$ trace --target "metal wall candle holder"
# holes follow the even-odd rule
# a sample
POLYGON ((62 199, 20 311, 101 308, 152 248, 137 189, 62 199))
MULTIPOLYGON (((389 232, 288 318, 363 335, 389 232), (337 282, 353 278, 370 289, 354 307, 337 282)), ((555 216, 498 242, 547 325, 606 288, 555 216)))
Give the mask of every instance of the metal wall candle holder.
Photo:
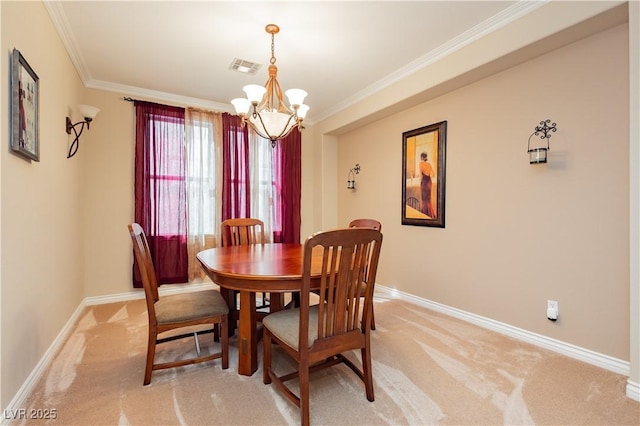
POLYGON ((350 189, 355 189, 355 174, 359 174, 360 168, 359 164, 355 164, 354 168, 350 169, 348 176, 348 183, 347 188, 350 189))
POLYGON ((535 127, 534 131, 530 136, 528 142, 528 151, 530 164, 538 164, 547 162, 548 152, 550 150, 549 141, 552 132, 556 132, 557 130, 555 122, 551 124, 551 120, 548 119, 544 121, 541 121, 539 125, 535 127), (541 140, 538 144, 534 143, 534 147, 531 146, 531 140, 533 136, 539 136, 541 140))

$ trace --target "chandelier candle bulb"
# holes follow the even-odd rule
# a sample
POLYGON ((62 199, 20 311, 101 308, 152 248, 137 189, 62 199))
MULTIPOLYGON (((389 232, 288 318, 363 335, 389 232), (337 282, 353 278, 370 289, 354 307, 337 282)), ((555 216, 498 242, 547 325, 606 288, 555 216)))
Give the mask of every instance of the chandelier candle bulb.
POLYGON ((254 84, 243 86, 243 90, 246 94, 248 99, 252 104, 256 105, 262 100, 264 95, 266 91, 265 87, 254 84))
POLYGON ((236 98, 231 101, 231 102, 234 107, 239 115, 247 115, 249 112, 251 107, 251 103, 249 99, 241 98, 236 98))
POLYGON ((298 107, 297 112, 298 117, 301 119, 301 120, 305 118, 307 113, 309 109, 309 106, 304 104, 302 104, 298 107))
POLYGON ((289 100, 290 105, 295 108, 303 104, 304 99, 307 95, 307 92, 301 89, 290 89, 285 92, 285 94, 289 100))

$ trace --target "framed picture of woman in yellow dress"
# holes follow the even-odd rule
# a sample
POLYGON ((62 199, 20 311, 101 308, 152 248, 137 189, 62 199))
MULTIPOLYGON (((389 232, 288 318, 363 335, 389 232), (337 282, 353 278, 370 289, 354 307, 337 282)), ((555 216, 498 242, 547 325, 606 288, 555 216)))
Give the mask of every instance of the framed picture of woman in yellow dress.
POLYGON ((447 122, 443 121, 403 133, 402 202, 402 224, 445 228, 445 182, 446 132, 447 122))

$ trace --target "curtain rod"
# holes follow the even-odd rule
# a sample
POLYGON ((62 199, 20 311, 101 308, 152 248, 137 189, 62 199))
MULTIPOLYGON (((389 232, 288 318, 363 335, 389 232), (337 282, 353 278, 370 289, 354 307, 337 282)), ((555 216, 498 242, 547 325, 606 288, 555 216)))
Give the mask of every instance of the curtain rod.
POLYGON ((185 107, 183 106, 170 105, 146 100, 141 100, 126 96, 122 98, 124 101, 133 102, 143 102, 149 104, 161 105, 163 106, 181 108, 185 109, 185 107))
MULTIPOLYGON (((179 108, 188 109, 192 111, 199 112, 217 114, 223 114, 224 112, 217 111, 213 111, 205 109, 198 108, 192 107, 176 106, 179 108)), ((138 101, 139 102, 153 103, 155 102, 145 101, 141 100, 126 96, 122 98, 125 101, 130 102, 134 102, 138 101)), ((158 105, 172 106, 173 105, 159 104, 158 105)))

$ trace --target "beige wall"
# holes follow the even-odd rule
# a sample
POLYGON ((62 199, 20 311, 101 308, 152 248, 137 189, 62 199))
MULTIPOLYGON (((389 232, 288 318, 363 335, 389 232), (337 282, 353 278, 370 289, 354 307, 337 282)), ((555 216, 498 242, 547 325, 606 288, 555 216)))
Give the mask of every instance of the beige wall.
POLYGON ((355 217, 375 217, 383 222, 385 240, 378 278, 380 284, 624 360, 629 360, 628 95, 628 52, 627 25, 622 25, 359 129, 338 137, 338 224, 343 225, 355 217), (447 119, 446 229, 401 226, 401 176, 402 132, 447 119), (529 166, 526 151, 528 137, 540 120, 550 118, 559 125, 551 139, 550 164, 529 166), (346 172, 357 162, 361 165, 356 192, 346 190, 346 172), (546 320, 546 299, 558 300, 561 318, 555 323, 546 320))
POLYGON ((87 102, 102 110, 92 124, 90 134, 83 138, 79 161, 85 166, 82 192, 83 202, 83 214, 86 232, 83 236, 85 251, 84 296, 101 296, 117 294, 133 291, 131 282, 132 260, 131 240, 127 231, 127 225, 133 221, 134 213, 134 177, 135 114, 133 103, 124 101, 122 94, 97 90, 87 90, 87 102))
POLYGON ((0 156, 2 210, 0 227, 1 255, 1 371, 2 383, 0 401, 3 408, 9 402, 69 319, 84 297, 83 283, 84 255, 82 249, 82 204, 81 193, 82 175, 81 162, 76 159, 66 160, 66 154, 69 141, 64 127, 68 106, 74 107, 83 101, 83 87, 41 2, 11 2, 1 1, 1 39, 2 53, 0 60, 2 72, 2 128, 0 156), (9 108, 9 56, 13 48, 18 48, 40 78, 40 162, 29 162, 9 152, 8 112, 9 108))

